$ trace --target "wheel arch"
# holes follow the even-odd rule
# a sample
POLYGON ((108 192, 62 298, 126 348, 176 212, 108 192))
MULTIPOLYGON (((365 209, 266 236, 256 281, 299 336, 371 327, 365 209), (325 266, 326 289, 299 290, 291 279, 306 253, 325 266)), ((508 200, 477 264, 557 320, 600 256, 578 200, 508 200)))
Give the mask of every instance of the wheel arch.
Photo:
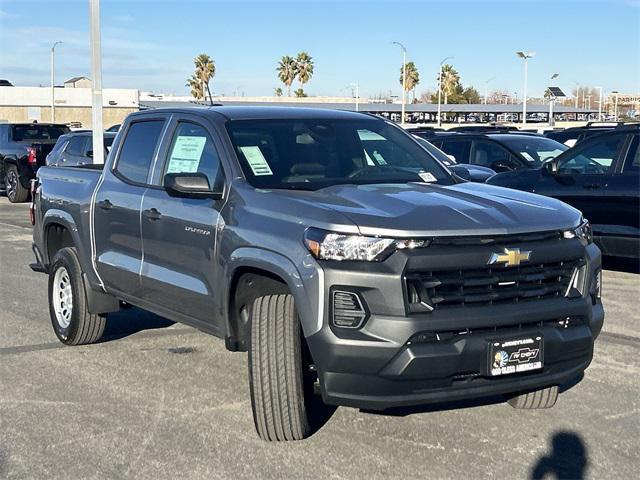
POLYGON ((264 295, 284 293, 289 293, 293 295, 303 331, 310 321, 315 323, 313 310, 305 294, 300 274, 291 260, 278 253, 258 248, 240 248, 231 255, 228 271, 224 301, 226 332, 225 336, 227 349, 235 351, 246 351, 248 344, 248 332, 246 328, 248 324, 243 319, 240 312, 242 308, 252 303, 254 299, 264 295))

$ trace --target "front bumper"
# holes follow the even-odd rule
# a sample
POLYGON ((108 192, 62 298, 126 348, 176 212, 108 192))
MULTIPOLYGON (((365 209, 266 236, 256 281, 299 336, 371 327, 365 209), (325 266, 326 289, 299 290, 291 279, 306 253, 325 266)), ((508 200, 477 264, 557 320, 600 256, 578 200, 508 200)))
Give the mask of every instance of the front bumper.
MULTIPOLYGON (((323 400, 329 404, 379 410, 395 407, 482 397, 527 391, 565 383, 579 376, 590 364, 593 354, 593 344, 603 325, 604 311, 600 301, 595 301, 587 294, 578 298, 555 298, 517 304, 455 308, 419 314, 407 314, 404 302, 396 303, 400 278, 394 265, 375 266, 367 273, 350 270, 325 268, 326 299, 332 286, 353 287, 361 293, 370 309, 369 318, 360 330, 341 329, 330 326, 330 315, 326 315, 323 328, 307 339, 318 373, 323 400), (497 339, 518 338, 534 334, 544 336, 544 366, 542 370, 497 377, 488 376, 488 351, 490 343, 497 339), (388 290, 396 284, 395 295, 388 290), (428 331, 428 338, 417 336, 428 331), (569 318, 568 325, 558 323, 569 318)), ((588 279, 600 268, 601 259, 597 247, 591 245, 583 249, 588 279)))

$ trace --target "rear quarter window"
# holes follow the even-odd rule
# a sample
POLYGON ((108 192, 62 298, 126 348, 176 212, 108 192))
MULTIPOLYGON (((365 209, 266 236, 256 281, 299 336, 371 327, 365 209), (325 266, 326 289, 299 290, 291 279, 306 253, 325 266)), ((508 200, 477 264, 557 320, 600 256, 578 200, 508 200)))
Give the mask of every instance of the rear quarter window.
POLYGON ((146 184, 149 172, 157 145, 164 125, 164 120, 133 121, 128 129, 115 166, 115 171, 128 180, 137 183, 146 184))

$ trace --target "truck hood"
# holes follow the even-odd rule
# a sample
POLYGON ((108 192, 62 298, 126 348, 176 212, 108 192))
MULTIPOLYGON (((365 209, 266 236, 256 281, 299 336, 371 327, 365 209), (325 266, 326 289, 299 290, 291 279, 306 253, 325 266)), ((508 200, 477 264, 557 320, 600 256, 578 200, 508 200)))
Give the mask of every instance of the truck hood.
POLYGON ((311 192, 297 192, 289 197, 305 203, 310 202, 323 209, 330 209, 340 213, 352 221, 363 235, 391 236, 396 237, 507 234, 567 229, 578 225, 582 216, 579 211, 557 200, 529 193, 479 183, 465 183, 452 186, 442 186, 418 183, 403 184, 338 185, 311 192))

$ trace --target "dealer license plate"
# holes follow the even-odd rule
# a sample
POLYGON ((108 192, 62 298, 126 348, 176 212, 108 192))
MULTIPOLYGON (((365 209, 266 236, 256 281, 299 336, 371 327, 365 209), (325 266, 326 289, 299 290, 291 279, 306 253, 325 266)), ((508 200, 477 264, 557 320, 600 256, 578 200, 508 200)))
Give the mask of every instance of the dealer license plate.
POLYGON ((543 339, 541 335, 530 336, 506 340, 495 340, 490 344, 489 353, 489 375, 496 376, 526 372, 543 368, 543 339))

